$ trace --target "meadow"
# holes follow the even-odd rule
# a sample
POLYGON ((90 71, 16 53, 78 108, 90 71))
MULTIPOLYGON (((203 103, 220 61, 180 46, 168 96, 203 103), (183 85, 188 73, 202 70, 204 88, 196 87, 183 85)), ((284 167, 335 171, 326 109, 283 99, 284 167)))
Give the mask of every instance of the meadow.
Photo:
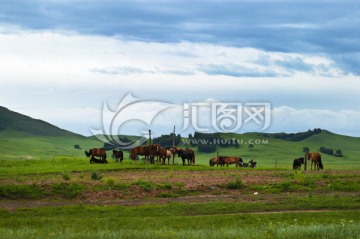
MULTIPOLYGON (((209 167, 209 160, 217 154, 200 153, 194 146, 196 157, 196 166, 183 166, 179 158, 175 157, 175 165, 148 164, 141 159, 137 161, 130 160, 128 151, 124 151, 124 162, 116 164, 108 150, 108 164, 90 164, 89 159, 85 157, 84 150, 94 147, 101 147, 102 143, 93 138, 72 135, 52 136, 37 136, 22 132, 14 132, 6 130, 0 132, 0 141, 3 151, 0 161, 0 234, 5 238, 213 238, 360 238, 360 172, 358 138, 335 135, 327 131, 298 142, 292 142, 261 136, 255 133, 227 135, 225 137, 241 140, 240 148, 218 148, 219 154, 241 156, 245 162, 252 159, 258 163, 256 168, 224 167, 209 167), (303 147, 317 150, 321 146, 340 148, 344 154, 342 158, 323 154, 324 171, 292 171, 292 159, 303 156, 303 147), (250 142, 255 142, 253 149, 247 146, 250 142), (80 145, 81 149, 74 149, 75 144, 80 145)), ((189 147, 183 143, 179 146, 189 147)))
POLYGON ((207 166, 208 154, 198 156, 197 166, 182 166, 178 158, 175 165, 151 165, 141 161, 133 162, 126 157, 121 164, 117 164, 109 157, 109 164, 92 164, 84 157, 56 156, 51 159, 34 159, 0 160, 0 202, 1 210, 0 233, 6 238, 98 238, 295 238, 359 238, 360 232, 360 174, 358 169, 336 169, 336 163, 330 169, 319 171, 293 171, 289 165, 279 166, 275 169, 272 163, 261 165, 257 168, 213 167, 207 166))

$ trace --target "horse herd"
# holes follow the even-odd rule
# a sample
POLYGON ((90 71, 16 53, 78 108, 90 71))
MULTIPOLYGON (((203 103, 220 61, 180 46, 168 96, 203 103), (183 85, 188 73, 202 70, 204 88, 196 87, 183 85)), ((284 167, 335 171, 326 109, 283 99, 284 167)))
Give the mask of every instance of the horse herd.
MULTIPOLYGON (((186 159, 187 161, 187 165, 195 165, 195 152, 191 149, 184 149, 176 147, 171 147, 167 148, 163 147, 158 144, 152 144, 154 145, 142 146, 138 146, 130 150, 130 159, 135 160, 139 158, 139 156, 144 156, 146 161, 151 163, 155 163, 155 160, 161 164, 166 164, 166 159, 168 160, 168 164, 170 164, 170 159, 177 154, 182 160, 183 165, 186 165, 186 159)), ((258 163, 251 160, 247 163, 243 162, 242 157, 228 156, 218 156, 210 159, 208 164, 211 166, 217 165, 224 166, 224 165, 228 166, 234 164, 238 167, 249 167, 254 168, 258 163)), ((293 160, 293 170, 301 169, 301 165, 304 165, 304 169, 306 170, 307 161, 310 161, 312 170, 314 164, 314 170, 324 169, 320 153, 316 152, 307 152, 304 157, 298 158, 293 160)), ((106 159, 107 156, 104 148, 94 148, 89 150, 89 152, 85 151, 85 155, 90 158, 90 163, 109 163, 106 159), (94 158, 99 157, 101 158, 94 158)), ((112 157, 116 159, 116 163, 123 161, 123 152, 121 151, 113 150, 112 157)))
MULTIPOLYGON (((154 145, 142 146, 138 146, 130 149, 130 159, 135 160, 139 158, 139 156, 144 156, 146 161, 151 163, 155 163, 155 159, 162 164, 166 164, 166 159, 168 160, 168 164, 170 164, 170 159, 176 154, 182 159, 183 165, 186 165, 186 159, 188 165, 195 165, 195 152, 191 149, 184 149, 176 147, 171 147, 167 148, 163 147, 158 144, 152 144, 154 145)), ((102 148, 94 148, 89 150, 89 152, 85 151, 85 155, 90 158, 90 163, 109 163, 106 159, 106 151, 102 148), (98 156, 100 158, 94 158, 98 156)), ((112 157, 116 159, 116 163, 122 162, 123 158, 123 152, 121 151, 113 150, 112 157)))
POLYGON ((243 162, 242 158, 241 157, 227 156, 217 156, 219 157, 214 157, 209 160, 209 162, 210 166, 214 166, 216 163, 217 167, 218 165, 222 166, 226 165, 227 167, 231 164, 235 164, 237 168, 238 167, 248 167, 255 168, 257 164, 257 162, 255 162, 252 160, 251 160, 247 163, 243 162))

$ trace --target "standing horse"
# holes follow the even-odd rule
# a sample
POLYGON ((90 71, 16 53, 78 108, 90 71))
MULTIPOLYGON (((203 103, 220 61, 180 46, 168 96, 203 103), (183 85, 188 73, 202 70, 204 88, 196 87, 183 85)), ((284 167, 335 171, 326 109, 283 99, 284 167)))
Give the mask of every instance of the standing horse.
POLYGON ((307 152, 306 154, 305 152, 305 161, 308 160, 312 161, 311 162, 311 171, 312 169, 313 163, 314 165, 314 170, 316 170, 323 169, 323 165, 321 160, 321 156, 320 153, 316 152, 310 152, 312 153, 307 152))
POLYGON ((121 151, 113 150, 113 154, 112 157, 116 159, 116 163, 120 162, 120 164, 123 160, 123 152, 121 151))
POLYGON ((304 158, 302 157, 300 158, 294 159, 293 162, 293 170, 301 169, 301 165, 304 164, 304 158))
POLYGON ((130 158, 134 160, 134 162, 138 155, 146 156, 145 157, 145 159, 149 159, 151 153, 152 156, 157 156, 159 151, 160 145, 156 144, 154 144, 150 146, 152 147, 148 146, 150 145, 144 146, 139 146, 135 147, 130 150, 130 158))
POLYGON ((195 154, 193 150, 191 149, 177 149, 178 157, 182 157, 181 158, 183 162, 183 165, 187 165, 185 163, 186 158, 188 161, 188 165, 194 165, 195 163, 195 154))
POLYGON ((90 157, 91 155, 90 162, 90 163, 94 162, 96 158, 95 157, 95 156, 100 157, 100 161, 101 159, 104 163, 108 163, 106 159, 106 153, 104 149, 105 148, 92 148, 94 149, 90 149, 89 152, 85 151, 85 155, 88 157, 90 157))
MULTIPOLYGON (((167 150, 167 153, 165 158, 164 161, 165 161, 167 157, 168 160, 168 165, 170 165, 170 160, 173 156, 173 153, 169 150, 167 150)), ((165 165, 165 162, 164 163, 165 165)))

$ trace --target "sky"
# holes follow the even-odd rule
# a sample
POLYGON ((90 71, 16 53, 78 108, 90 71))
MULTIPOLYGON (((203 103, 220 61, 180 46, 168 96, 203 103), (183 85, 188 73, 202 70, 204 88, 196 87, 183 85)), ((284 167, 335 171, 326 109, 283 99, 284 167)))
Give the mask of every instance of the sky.
POLYGON ((360 93, 360 28, 360 2, 353 0, 327 0, 311 1, 303 0, 175 1, 151 1, 139 0, 131 1, 51 0, 47 1, 33 0, 2 0, 0 12, 0 105, 14 111, 47 121, 59 127, 84 135, 100 133, 117 133, 138 135, 151 128, 155 135, 171 133, 175 124, 177 132, 185 136, 198 128, 211 132, 228 127, 238 133, 254 131, 275 132, 297 132, 315 128, 326 129, 335 133, 360 137, 360 93), (221 111, 224 104, 232 107, 230 111, 221 111), (235 109, 238 113, 236 119, 232 118, 235 109), (229 118, 218 118, 223 115, 229 118))

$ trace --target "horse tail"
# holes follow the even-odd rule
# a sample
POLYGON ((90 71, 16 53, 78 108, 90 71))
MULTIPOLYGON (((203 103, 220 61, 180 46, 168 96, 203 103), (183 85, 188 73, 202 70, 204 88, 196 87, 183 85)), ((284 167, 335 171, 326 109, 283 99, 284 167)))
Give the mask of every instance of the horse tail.
POLYGON ((319 168, 322 169, 323 169, 323 163, 322 165, 321 155, 319 155, 318 164, 319 162, 319 168))
POLYGON ((293 170, 295 170, 296 164, 296 160, 294 160, 293 163, 293 170))
POLYGON ((195 165, 195 154, 193 152, 192 159, 193 165, 195 165))

